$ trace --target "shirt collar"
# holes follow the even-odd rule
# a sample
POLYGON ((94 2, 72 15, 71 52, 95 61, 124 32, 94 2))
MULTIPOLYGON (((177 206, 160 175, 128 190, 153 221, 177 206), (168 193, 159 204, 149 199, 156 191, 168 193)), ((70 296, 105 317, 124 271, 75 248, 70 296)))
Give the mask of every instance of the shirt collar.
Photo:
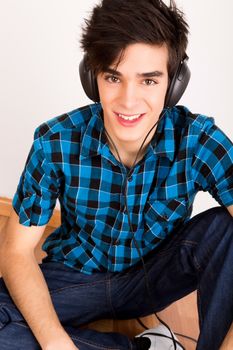
MULTIPOLYGON (((81 158, 86 158, 98 155, 103 155, 111 159, 113 162, 114 160, 109 150, 107 142, 107 138, 104 132, 104 124, 102 114, 102 108, 100 104, 96 104, 85 131, 83 136, 80 155, 81 155, 81 158)), ((174 130, 174 124, 172 116, 172 112, 169 108, 165 113, 163 117, 158 124, 156 129, 155 134, 151 142, 150 147, 156 156, 163 157, 167 157, 171 162, 174 158, 175 147, 174 130)))
POLYGON ((173 114, 171 109, 168 109, 158 124, 155 134, 151 142, 151 146, 155 154, 160 157, 166 157, 171 161, 173 161, 174 157, 175 149, 175 128, 174 123, 173 114))
POLYGON ((84 130, 84 132, 81 145, 81 150, 80 152, 81 158, 87 158, 98 155, 98 154, 102 154, 102 150, 105 146, 107 144, 107 140, 106 136, 104 132, 104 126, 102 114, 102 109, 100 104, 95 104, 94 109, 87 124, 86 130, 84 130))

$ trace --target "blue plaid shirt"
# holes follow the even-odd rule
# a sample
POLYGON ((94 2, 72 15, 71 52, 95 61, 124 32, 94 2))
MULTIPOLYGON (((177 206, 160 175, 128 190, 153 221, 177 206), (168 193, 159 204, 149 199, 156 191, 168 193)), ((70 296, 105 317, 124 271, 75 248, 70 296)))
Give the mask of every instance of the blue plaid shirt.
POLYGON ((175 234, 176 229, 188 221, 191 215, 194 198, 198 191, 208 191, 221 205, 228 206, 233 204, 233 145, 229 138, 214 124, 214 119, 201 115, 194 115, 186 107, 178 106, 168 110, 158 124, 156 131, 143 159, 137 163, 130 178, 126 179, 128 169, 118 161, 110 151, 104 129, 101 104, 93 104, 52 119, 38 127, 35 132, 33 144, 13 200, 13 206, 19 217, 20 223, 27 226, 36 225, 46 225, 51 216, 58 197, 61 208, 61 225, 48 237, 43 246, 48 255, 47 260, 60 261, 67 265, 87 274, 99 271, 121 271, 137 263, 140 258, 133 239, 133 234, 143 256, 152 250, 170 234, 175 234), (129 230, 129 223, 125 205, 126 198, 133 231, 129 230), (127 180, 128 188, 127 199, 124 190, 127 180))

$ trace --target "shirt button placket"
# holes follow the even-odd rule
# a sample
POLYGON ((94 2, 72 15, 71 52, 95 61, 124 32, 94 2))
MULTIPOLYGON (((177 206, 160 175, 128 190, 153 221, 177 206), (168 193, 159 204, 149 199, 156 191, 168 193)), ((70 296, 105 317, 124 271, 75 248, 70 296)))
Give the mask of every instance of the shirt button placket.
POLYGON ((128 182, 132 182, 133 180, 133 176, 131 174, 131 176, 127 178, 128 182))

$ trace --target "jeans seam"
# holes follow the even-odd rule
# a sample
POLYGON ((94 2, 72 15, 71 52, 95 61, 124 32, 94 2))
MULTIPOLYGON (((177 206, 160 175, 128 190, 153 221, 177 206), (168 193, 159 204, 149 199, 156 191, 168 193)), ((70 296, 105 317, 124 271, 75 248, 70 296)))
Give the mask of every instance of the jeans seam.
POLYGON ((14 304, 10 301, 8 302, 0 302, 0 307, 3 306, 8 306, 9 308, 9 306, 17 310, 19 309, 14 305, 16 304, 14 304))
POLYGON ((75 336, 71 334, 70 335, 71 339, 76 340, 84 344, 90 345, 97 348, 97 349, 118 350, 122 350, 125 348, 119 347, 112 347, 100 345, 100 344, 85 340, 82 338, 75 336))
POLYGON ((17 325, 22 327, 25 328, 30 329, 30 327, 24 322, 19 322, 15 321, 17 322, 13 322, 11 323, 17 324, 17 325))
POLYGON ((109 300, 109 304, 112 311, 112 315, 113 317, 111 318, 116 318, 116 314, 114 309, 113 307, 111 295, 111 282, 109 277, 106 281, 106 289, 107 299, 109 300))
POLYGON ((193 246, 193 247, 198 245, 198 242, 191 240, 186 240, 184 239, 179 242, 180 243, 179 246, 182 245, 184 245, 193 246))
MULTIPOLYGON (((192 247, 197 247, 198 245, 198 243, 194 241, 186 240, 184 240, 180 242, 180 247, 181 245, 185 246, 192 247)), ((197 258, 195 254, 193 254, 193 259, 194 265, 197 271, 200 271, 201 269, 201 265, 199 263, 197 258)))
POLYGON ((69 286, 55 289, 51 290, 49 290, 50 294, 56 294, 60 293, 64 291, 73 289, 74 290, 79 288, 82 287, 95 286, 95 285, 103 283, 103 281, 97 281, 99 282, 84 283, 76 284, 69 286))
POLYGON ((161 257, 165 255, 166 257, 167 253, 168 253, 172 250, 176 249, 174 248, 179 248, 182 242, 183 241, 179 241, 181 240, 172 243, 174 244, 169 247, 163 249, 160 251, 154 253, 159 257, 161 256, 161 257))
POLYGON ((201 265, 199 263, 197 258, 195 254, 194 255, 193 259, 195 267, 197 270, 197 271, 201 271, 201 265))
POLYGON ((201 304, 200 286, 200 284, 198 284, 197 289, 197 299, 198 309, 199 323, 199 327, 201 330, 201 326, 203 322, 203 318, 201 304))

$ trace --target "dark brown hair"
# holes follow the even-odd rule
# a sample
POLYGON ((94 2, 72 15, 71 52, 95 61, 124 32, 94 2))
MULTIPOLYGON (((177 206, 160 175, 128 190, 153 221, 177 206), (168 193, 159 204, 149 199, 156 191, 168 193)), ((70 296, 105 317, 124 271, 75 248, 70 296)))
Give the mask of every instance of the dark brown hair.
POLYGON ((163 1, 157 0, 102 0, 99 5, 94 6, 90 19, 85 19, 81 41, 81 47, 87 55, 88 64, 95 73, 103 72, 114 62, 118 59, 119 63, 126 47, 131 44, 136 43, 143 43, 153 45, 159 45, 166 44, 169 52, 168 69, 169 77, 172 77, 179 63, 184 57, 188 41, 188 25, 185 20, 183 14, 176 6, 175 2, 171 0, 168 7, 163 1))

